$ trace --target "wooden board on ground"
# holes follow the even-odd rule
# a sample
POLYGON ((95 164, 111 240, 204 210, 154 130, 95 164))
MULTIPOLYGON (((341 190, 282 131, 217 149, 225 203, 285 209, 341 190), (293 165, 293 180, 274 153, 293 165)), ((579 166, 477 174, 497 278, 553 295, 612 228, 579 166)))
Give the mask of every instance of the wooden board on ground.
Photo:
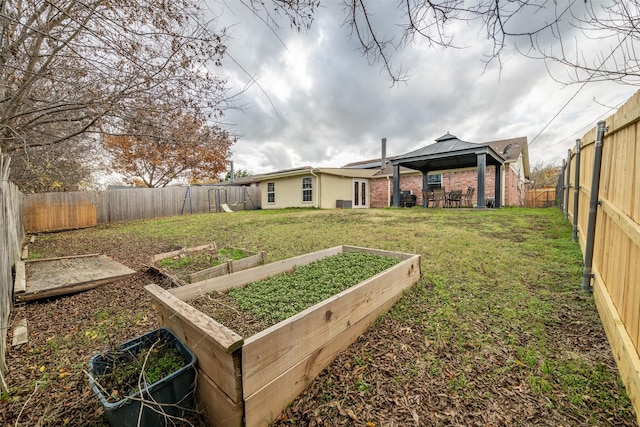
POLYGON ((133 275, 137 272, 117 262, 105 255, 97 255, 67 257, 28 261, 24 262, 25 268, 26 285, 24 292, 15 292, 15 299, 19 301, 27 301, 73 293, 90 289, 120 280, 133 275))
POLYGON ((27 319, 23 319, 18 321, 14 327, 13 330, 12 346, 15 347, 19 346, 28 342, 28 323, 27 319))

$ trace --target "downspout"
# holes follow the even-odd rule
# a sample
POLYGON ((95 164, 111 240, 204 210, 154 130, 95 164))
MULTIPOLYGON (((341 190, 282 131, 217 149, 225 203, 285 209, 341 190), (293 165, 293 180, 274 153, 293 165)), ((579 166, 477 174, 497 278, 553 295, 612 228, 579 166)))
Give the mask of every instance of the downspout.
POLYGON ((387 207, 390 207, 391 205, 391 181, 389 176, 387 174, 387 207))
POLYGON ((592 292, 591 280, 593 276, 592 269, 594 246, 595 229, 597 212, 597 208, 600 203, 598 199, 599 192, 600 176, 602 157, 602 150, 604 133, 607 129, 605 126, 605 121, 599 121, 597 125, 593 171, 590 197, 588 222, 586 240, 584 268, 582 290, 592 292))
POLYGON ((319 207, 319 203, 321 196, 321 186, 319 176, 314 173, 312 169, 310 169, 310 173, 314 178, 315 176, 317 184, 318 190, 318 194, 315 205, 315 209, 319 207))

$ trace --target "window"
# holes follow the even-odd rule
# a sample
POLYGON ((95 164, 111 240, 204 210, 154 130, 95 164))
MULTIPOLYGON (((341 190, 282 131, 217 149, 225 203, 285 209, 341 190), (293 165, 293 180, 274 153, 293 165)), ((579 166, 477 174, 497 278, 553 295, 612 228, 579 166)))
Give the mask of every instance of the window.
POLYGON ((313 198, 312 191, 312 178, 310 177, 304 177, 302 180, 302 201, 305 202, 312 202, 313 198))
POLYGON ((275 182, 268 182, 267 185, 267 202, 270 203, 275 203, 275 182))
POLYGON ((442 174, 435 174, 433 175, 428 175, 428 183, 429 187, 432 191, 434 189, 438 189, 442 188, 442 174))

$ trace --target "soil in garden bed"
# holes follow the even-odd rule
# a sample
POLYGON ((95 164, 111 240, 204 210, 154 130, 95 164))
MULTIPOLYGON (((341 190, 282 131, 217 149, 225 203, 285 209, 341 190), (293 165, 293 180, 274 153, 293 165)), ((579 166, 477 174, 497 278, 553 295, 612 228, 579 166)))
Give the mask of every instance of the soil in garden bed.
POLYGON ((189 304, 244 337, 249 337, 363 281, 397 264, 400 260, 396 258, 362 252, 354 251, 327 257, 309 264, 296 267, 293 271, 270 277, 264 280, 249 283, 243 287, 230 289, 224 292, 214 292, 202 295, 189 301, 189 304))

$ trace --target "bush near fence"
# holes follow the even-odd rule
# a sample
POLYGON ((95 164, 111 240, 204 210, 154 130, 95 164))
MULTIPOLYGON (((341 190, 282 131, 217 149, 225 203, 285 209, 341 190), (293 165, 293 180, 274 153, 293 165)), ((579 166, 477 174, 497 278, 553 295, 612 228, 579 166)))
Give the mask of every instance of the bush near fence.
POLYGON ((22 209, 22 195, 14 184, 8 182, 9 172, 9 159, 0 152, 0 335, 0 390, 7 390, 3 374, 6 370, 5 356, 7 345, 7 333, 9 326, 9 317, 13 302, 13 279, 12 272, 21 254, 21 248, 24 237, 24 233, 22 209))
POLYGON ((585 255, 585 281, 582 288, 592 287, 596 305, 607 334, 622 379, 634 408, 639 425, 640 423, 640 308, 640 223, 640 186, 637 181, 640 174, 640 90, 614 114, 603 121, 606 128, 601 146, 602 161, 599 169, 595 167, 597 127, 591 130, 569 152, 562 171, 563 193, 558 199, 562 201, 565 217, 573 223, 574 239, 579 241, 585 255), (592 213, 594 227, 589 227, 590 209, 592 213), (598 190, 595 199, 591 198, 592 188, 598 190), (592 263, 587 257, 593 253, 592 263))
POLYGON ((172 216, 195 213, 220 212, 220 205, 224 203, 230 206, 232 210, 257 209, 260 205, 260 188, 230 186, 224 187, 192 186, 191 187, 135 188, 109 190, 94 192, 69 192, 28 194, 24 196, 25 228, 27 232, 55 231, 87 227, 113 222, 172 216))

